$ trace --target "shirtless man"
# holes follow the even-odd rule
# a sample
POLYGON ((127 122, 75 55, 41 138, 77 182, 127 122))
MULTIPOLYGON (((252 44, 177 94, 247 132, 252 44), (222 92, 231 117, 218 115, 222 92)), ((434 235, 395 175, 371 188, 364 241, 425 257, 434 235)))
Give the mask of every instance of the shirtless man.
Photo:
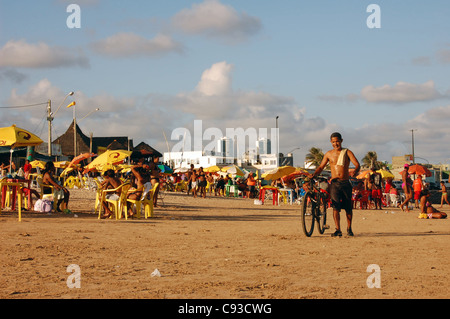
POLYGON ((197 182, 198 176, 196 170, 193 170, 191 174, 190 179, 188 182, 190 182, 193 195, 194 198, 198 197, 197 196, 197 192, 198 180, 197 182))
MULTIPOLYGON (((104 180, 101 185, 101 189, 104 190, 111 189, 115 189, 121 185, 122 183, 118 177, 116 177, 114 170, 111 169, 106 171, 103 176, 104 180)), ((101 219, 105 219, 111 217, 112 213, 107 204, 108 203, 104 201, 103 200, 101 204, 105 212, 101 217, 101 219)), ((106 199, 111 199, 116 200, 118 199, 120 195, 120 191, 114 193, 110 193, 106 195, 106 199)))
POLYGON ((348 226, 347 230, 349 237, 354 235, 351 228, 352 220, 352 186, 349 180, 350 175, 349 170, 350 161, 356 167, 352 173, 352 177, 355 177, 358 173, 360 169, 360 164, 351 150, 341 148, 343 140, 340 133, 333 133, 330 139, 333 149, 326 153, 320 165, 313 174, 309 174, 310 178, 313 178, 321 173, 328 163, 330 164, 331 172, 330 192, 333 210, 333 215, 336 227, 336 230, 331 237, 342 236, 342 232, 340 228, 340 212, 343 208, 346 212, 347 222, 348 226))
MULTIPOLYGON (((132 186, 128 192, 127 197, 127 199, 136 200, 140 200, 142 196, 144 189, 144 184, 149 180, 145 170, 142 166, 138 165, 136 165, 131 167, 131 171, 134 177, 133 181, 132 186)), ((127 208, 129 218, 134 216, 133 210, 132 212, 131 206, 132 206, 130 202, 127 202, 127 208)))

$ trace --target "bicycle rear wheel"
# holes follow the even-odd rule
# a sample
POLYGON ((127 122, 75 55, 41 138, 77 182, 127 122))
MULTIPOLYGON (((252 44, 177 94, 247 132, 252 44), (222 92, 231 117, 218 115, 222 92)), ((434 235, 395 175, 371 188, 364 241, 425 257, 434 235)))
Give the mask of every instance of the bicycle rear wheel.
POLYGON ((301 219, 303 232, 308 238, 312 235, 314 228, 315 219, 314 212, 316 205, 316 203, 314 197, 312 193, 309 192, 304 196, 303 201, 301 219))
POLYGON ((326 217, 328 204, 325 195, 321 193, 321 194, 318 195, 318 201, 319 203, 317 211, 317 221, 319 229, 320 234, 323 234, 324 232, 328 227, 326 227, 326 217))

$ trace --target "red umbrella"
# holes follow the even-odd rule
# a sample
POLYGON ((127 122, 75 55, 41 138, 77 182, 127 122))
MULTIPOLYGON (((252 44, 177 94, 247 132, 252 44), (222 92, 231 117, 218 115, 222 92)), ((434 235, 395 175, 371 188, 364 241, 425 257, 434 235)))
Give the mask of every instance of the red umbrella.
POLYGON ((84 153, 77 156, 72 160, 68 166, 69 168, 74 165, 75 165, 84 160, 88 158, 96 156, 96 154, 92 153, 84 153))
POLYGON ((282 181, 285 182, 289 182, 298 177, 303 176, 307 174, 307 171, 299 170, 297 170, 292 173, 283 177, 282 176, 282 181))
POLYGON ((430 170, 429 170, 425 167, 419 164, 416 164, 409 166, 408 173, 412 174, 421 175, 428 177, 432 176, 432 174, 430 170))

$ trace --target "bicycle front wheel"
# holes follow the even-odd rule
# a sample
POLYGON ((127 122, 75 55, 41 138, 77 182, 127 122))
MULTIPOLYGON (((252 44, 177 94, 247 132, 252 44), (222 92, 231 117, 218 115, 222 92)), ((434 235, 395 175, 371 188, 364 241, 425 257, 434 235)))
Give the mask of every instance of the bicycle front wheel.
POLYGON ((317 221, 319 229, 320 234, 324 234, 325 229, 327 229, 326 224, 327 210, 328 204, 326 198, 324 194, 320 194, 319 196, 318 194, 318 200, 319 204, 316 212, 317 214, 317 221))
POLYGON ((316 203, 315 199, 312 193, 308 193, 304 195, 302 209, 301 217, 302 227, 304 233, 308 238, 312 235, 314 228, 315 219, 314 214, 316 203))

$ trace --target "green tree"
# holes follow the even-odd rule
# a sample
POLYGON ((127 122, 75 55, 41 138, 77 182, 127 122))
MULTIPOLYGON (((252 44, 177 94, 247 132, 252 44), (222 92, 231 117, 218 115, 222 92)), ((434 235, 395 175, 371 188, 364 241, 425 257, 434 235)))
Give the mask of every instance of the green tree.
MULTIPOLYGON (((324 156, 322 149, 314 147, 313 147, 309 149, 309 153, 307 153, 305 158, 307 163, 311 165, 316 167, 320 166, 324 156)), ((327 167, 328 169, 328 164, 327 167)))
POLYGON ((362 160, 363 167, 370 168, 373 166, 377 169, 380 169, 381 167, 379 161, 378 163, 377 153, 374 151, 369 151, 362 160))

